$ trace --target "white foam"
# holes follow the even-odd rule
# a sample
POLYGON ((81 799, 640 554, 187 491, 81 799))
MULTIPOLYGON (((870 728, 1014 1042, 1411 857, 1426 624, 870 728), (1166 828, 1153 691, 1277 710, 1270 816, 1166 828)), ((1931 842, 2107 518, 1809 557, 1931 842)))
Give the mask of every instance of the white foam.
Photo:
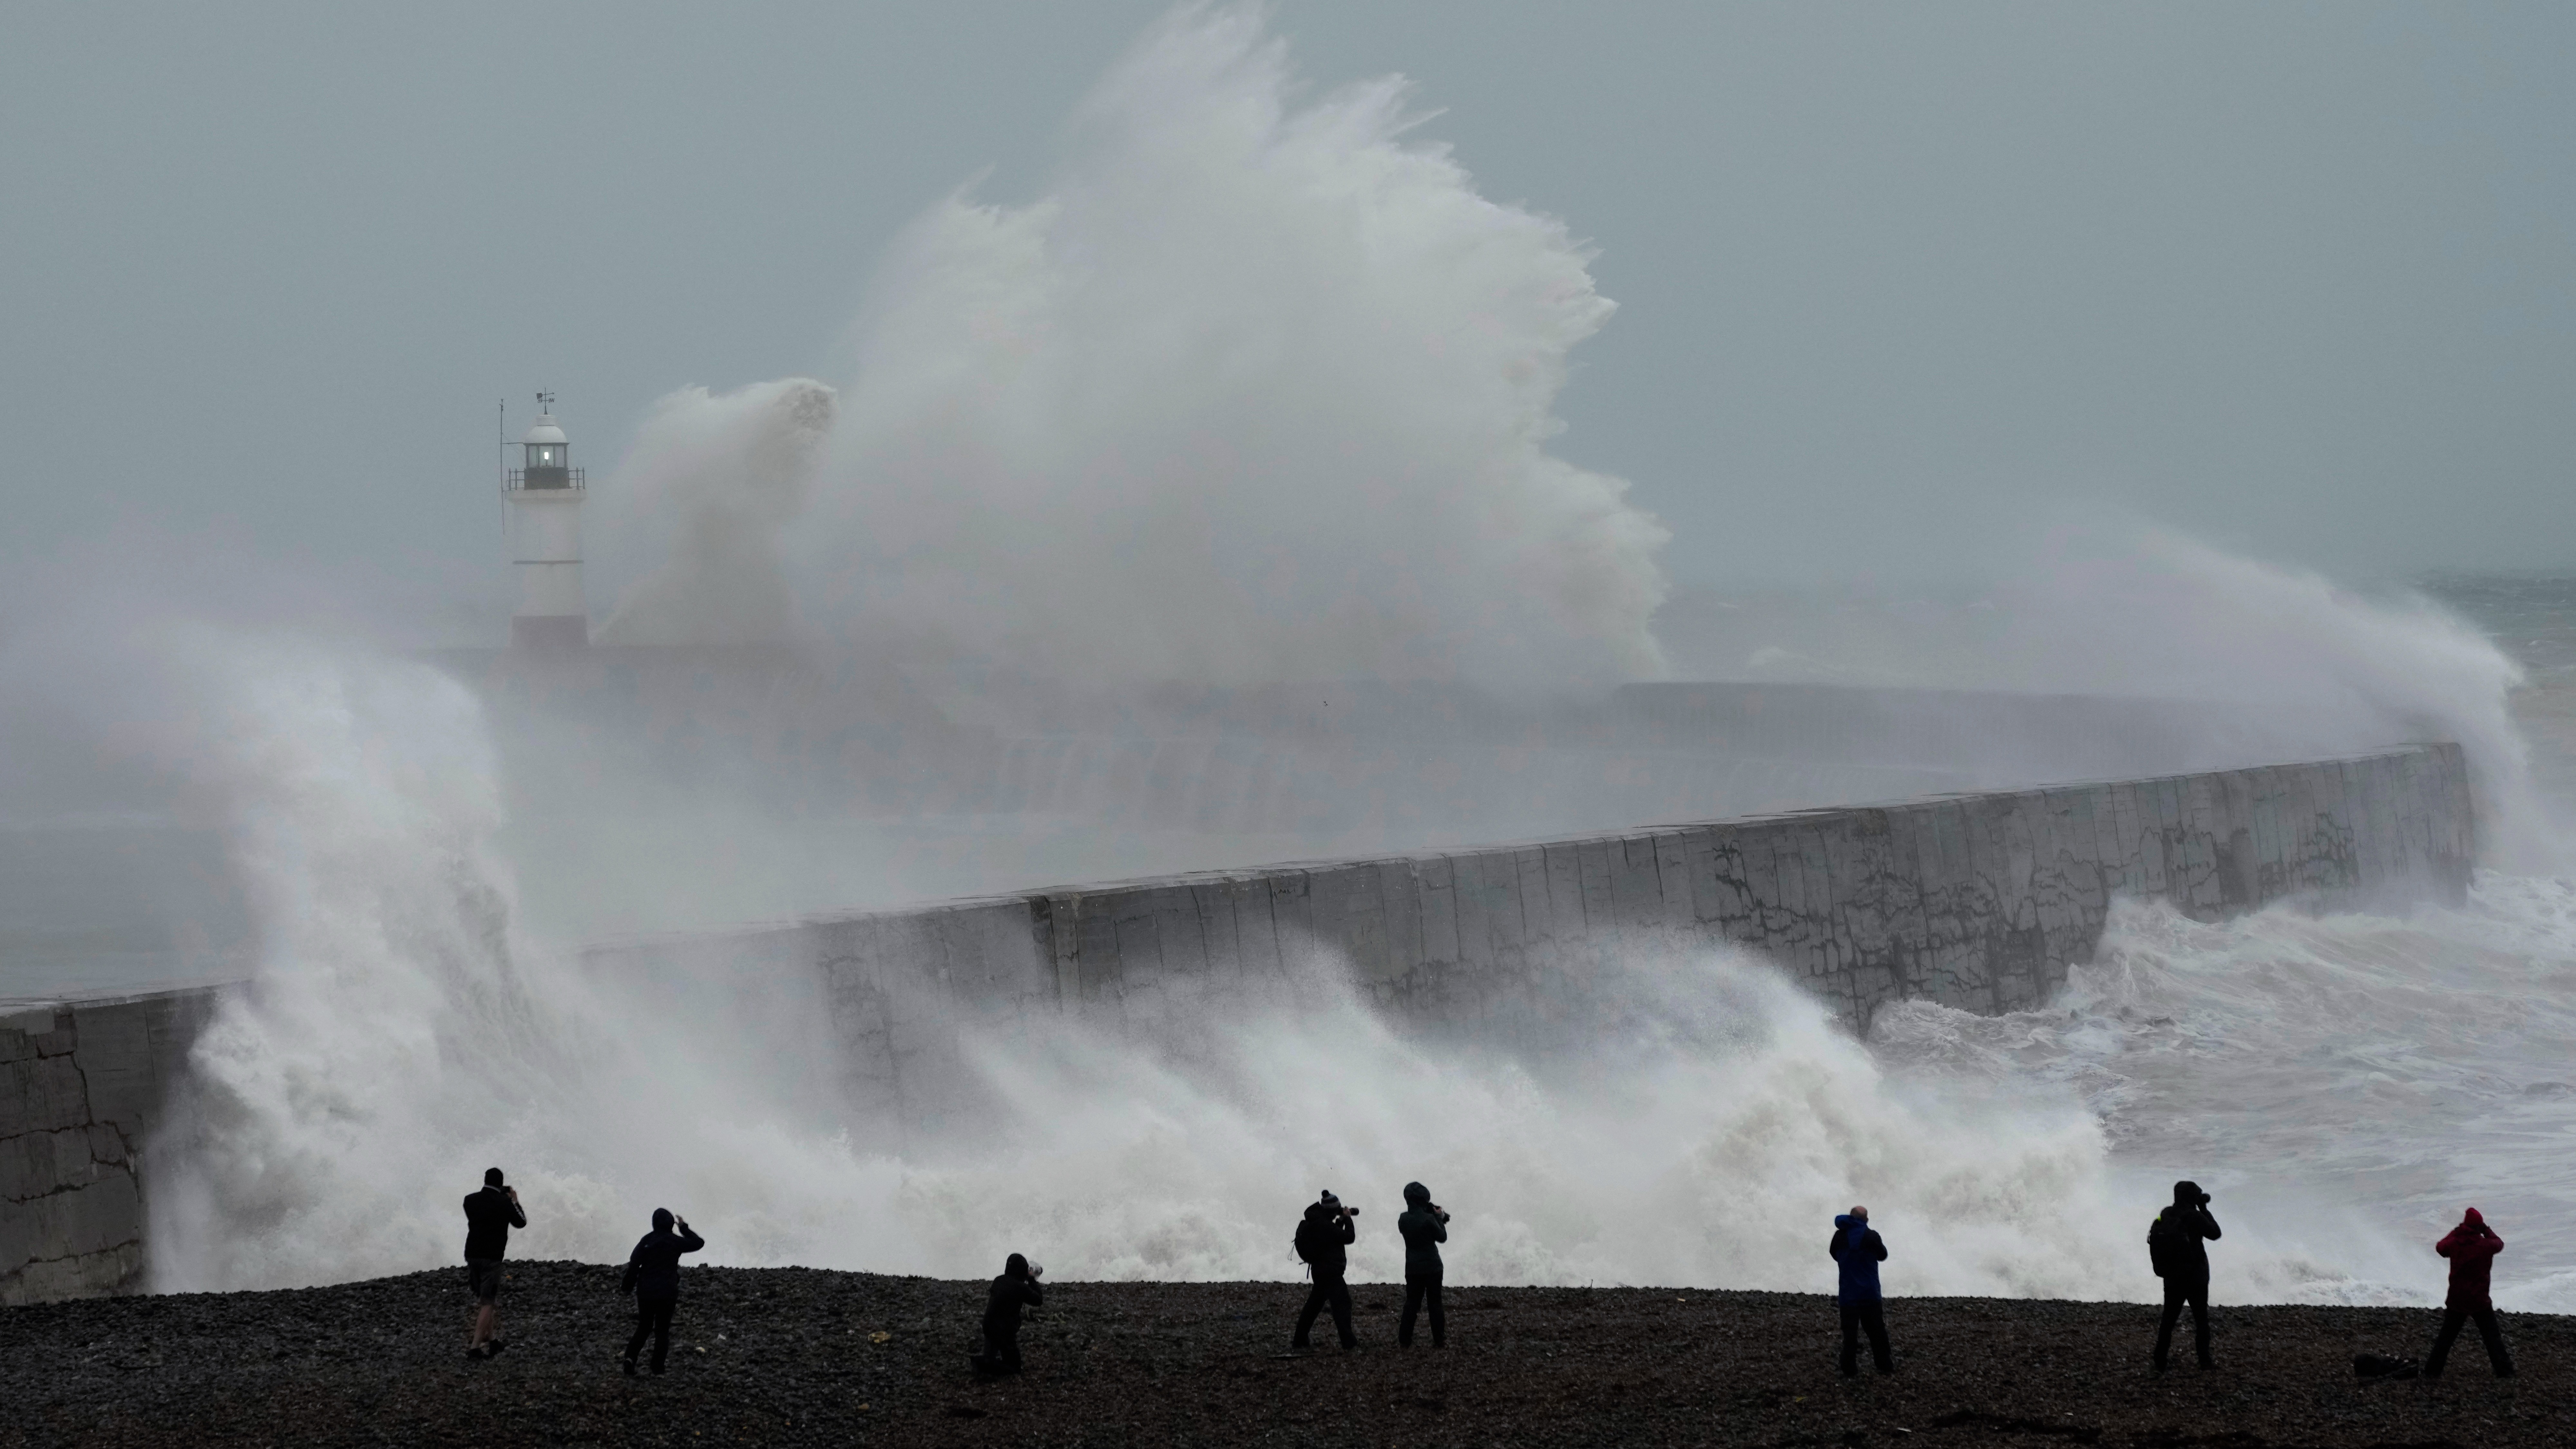
POLYGON ((1423 117, 1394 76, 1301 97, 1284 50, 1252 6, 1186 6, 1149 28, 1075 112, 1063 164, 1034 200, 1000 205, 962 191, 931 206, 884 259, 851 343, 855 365, 811 489, 769 487, 728 442, 781 384, 732 395, 675 394, 596 501, 618 570, 654 571, 653 606, 620 615, 620 633, 649 641, 731 635, 685 616, 692 601, 735 628, 753 617, 738 601, 774 571, 793 587, 798 627, 821 634, 928 637, 975 655, 1094 677, 1251 681, 1436 677, 1533 688, 1654 676, 1664 667, 1648 623, 1666 588, 1654 556, 1667 535, 1614 478, 1575 467, 1548 451, 1570 355, 1612 312, 1588 273, 1589 250, 1557 220, 1486 199, 1444 146, 1410 135, 1423 117), (702 548, 681 513, 724 522, 722 548, 702 548), (671 537, 691 559, 652 551, 671 537))

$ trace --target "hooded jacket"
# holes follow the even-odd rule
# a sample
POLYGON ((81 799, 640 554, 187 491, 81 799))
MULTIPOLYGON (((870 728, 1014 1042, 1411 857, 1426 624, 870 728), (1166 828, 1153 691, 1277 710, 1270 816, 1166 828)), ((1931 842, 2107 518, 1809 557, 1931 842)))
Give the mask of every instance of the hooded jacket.
POLYGON ((1397 1228, 1406 1245, 1405 1270, 1408 1278, 1424 1275, 1438 1277, 1443 1271, 1443 1262, 1438 1244, 1446 1241, 1446 1226, 1440 1214, 1432 1210, 1429 1190, 1420 1183, 1410 1183, 1403 1189, 1408 1209, 1397 1218, 1397 1228))
POLYGON ((2148 1235, 2152 1267, 2157 1275, 2174 1283, 2207 1283, 2210 1271, 2204 1242, 2223 1236, 2193 1183, 2177 1183, 2175 1201, 2152 1222, 2148 1235))
POLYGON ((2461 1223, 2435 1245, 2435 1252, 2451 1261, 2446 1306, 2450 1309, 2491 1310, 2490 1282, 2493 1257, 2504 1247, 2502 1239, 2489 1228, 2476 1208, 2468 1208, 2461 1223))
POLYGON ((1027 1274, 1027 1263, 1024 1255, 1013 1253, 1006 1262, 1006 1271, 990 1283, 984 1321, 988 1333, 999 1331, 1015 1334, 1021 1322, 1021 1305, 1042 1306, 1044 1294, 1039 1283, 1027 1274))
POLYGON ((676 1299, 679 1285, 678 1271, 680 1255, 704 1248, 704 1242, 694 1231, 683 1228, 677 1233, 672 1232, 674 1216, 666 1209, 656 1209, 653 1216, 654 1230, 640 1240, 629 1256, 634 1273, 634 1291, 639 1299, 676 1299))
POLYGON ((1308 1205, 1293 1242, 1299 1257, 1309 1265, 1317 1279, 1342 1277, 1347 1271, 1346 1245, 1356 1241, 1356 1225, 1351 1219, 1332 1213, 1319 1202, 1308 1205))
POLYGON ((1835 1217, 1835 1232, 1829 1244, 1829 1252, 1839 1265, 1838 1301, 1846 1306, 1882 1302, 1878 1264, 1889 1256, 1879 1233, 1867 1226, 1866 1220, 1845 1214, 1835 1217))

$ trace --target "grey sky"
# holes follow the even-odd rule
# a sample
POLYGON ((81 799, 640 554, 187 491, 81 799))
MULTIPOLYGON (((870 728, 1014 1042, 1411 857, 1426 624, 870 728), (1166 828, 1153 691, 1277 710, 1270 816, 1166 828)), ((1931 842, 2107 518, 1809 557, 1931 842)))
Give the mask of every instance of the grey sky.
MULTIPOLYGON (((1561 215, 1601 248, 1594 274, 1623 310, 1580 353, 1560 453, 1625 478, 1675 532, 1665 567, 1685 585, 1940 571, 2041 499, 2107 499, 2223 543, 2363 577, 2435 567, 2576 565, 2576 253, 2576 11, 2564 6, 1557 6, 1292 0, 1276 12, 1304 73, 1322 86, 1401 70, 1487 196, 1561 215)), ((649 401, 676 386, 841 373, 836 350, 883 243, 929 202, 986 167, 985 195, 1018 200, 1046 172, 1062 117, 1161 4, 947 4, 909 6, 135 7, 0 4, 0 498, 11 514, 0 567, 152 532, 438 612, 427 633, 471 631, 508 609, 490 452, 493 400, 555 387, 587 463, 611 463, 649 401)))

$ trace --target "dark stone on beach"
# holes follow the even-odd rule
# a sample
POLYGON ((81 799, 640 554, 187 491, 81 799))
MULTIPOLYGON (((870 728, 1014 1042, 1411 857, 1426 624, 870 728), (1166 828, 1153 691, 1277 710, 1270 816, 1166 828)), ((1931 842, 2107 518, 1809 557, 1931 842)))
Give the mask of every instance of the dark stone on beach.
MULTIPOLYGON (((2356 1379, 2356 1354, 2420 1354, 2438 1323, 2434 1310, 2386 1308, 2219 1308, 2216 1371, 2148 1372, 2156 1309, 2147 1305, 1965 1299, 1890 1299, 1887 1312, 1899 1359, 1895 1377, 1838 1377, 1836 1314, 1825 1296, 1642 1289, 1452 1288, 1449 1347, 1396 1352, 1389 1315, 1361 1314, 1362 1353, 1283 1354, 1304 1285, 1056 1283, 1022 1334, 1026 1373, 979 1381, 966 1364, 986 1285, 798 1269, 686 1268, 668 1376, 627 1380, 618 1366, 631 1312, 610 1266, 513 1263, 503 1305, 511 1352, 481 1364, 461 1356, 470 1310, 461 1269, 306 1290, 107 1299, 0 1309, 0 1447, 457 1444, 1350 1445, 2039 1445, 2197 1446, 2576 1445, 2576 1318, 2506 1314, 2521 1376, 2501 1381, 2464 1359, 2442 1381, 2356 1379)), ((1392 1296, 1362 1284, 1364 1304, 1392 1296)))

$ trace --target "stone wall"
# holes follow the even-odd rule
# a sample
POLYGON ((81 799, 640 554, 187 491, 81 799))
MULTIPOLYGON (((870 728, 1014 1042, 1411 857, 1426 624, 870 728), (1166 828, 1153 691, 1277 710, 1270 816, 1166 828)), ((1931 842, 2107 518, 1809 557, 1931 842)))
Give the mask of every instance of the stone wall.
POLYGON ((0 1305, 140 1290, 145 1279, 143 1145, 182 1076, 187 1050, 212 1007, 214 992, 203 988, 112 1000, 0 1005, 0 1305))
POLYGON ((2469 780, 2460 748, 2438 743, 2348 759, 1640 829, 1578 839, 1133 881, 594 948, 587 960, 632 982, 657 975, 719 1017, 725 1000, 795 1000, 791 1021, 772 1008, 735 1026, 800 1049, 838 1052, 846 1110, 931 1125, 961 1087, 959 1028, 1079 1018, 1118 1032, 1154 1031, 1286 982, 1304 960, 1338 953, 1380 1007, 1415 1029, 1504 1035, 1547 1020, 1609 952, 1731 945, 1769 957, 1860 1028, 1881 1003, 1916 996, 1990 1015, 2041 1004, 2093 950, 2114 895, 2168 900, 2198 918, 2220 918, 2288 900, 2332 907, 2464 894, 2475 851, 2469 780))

